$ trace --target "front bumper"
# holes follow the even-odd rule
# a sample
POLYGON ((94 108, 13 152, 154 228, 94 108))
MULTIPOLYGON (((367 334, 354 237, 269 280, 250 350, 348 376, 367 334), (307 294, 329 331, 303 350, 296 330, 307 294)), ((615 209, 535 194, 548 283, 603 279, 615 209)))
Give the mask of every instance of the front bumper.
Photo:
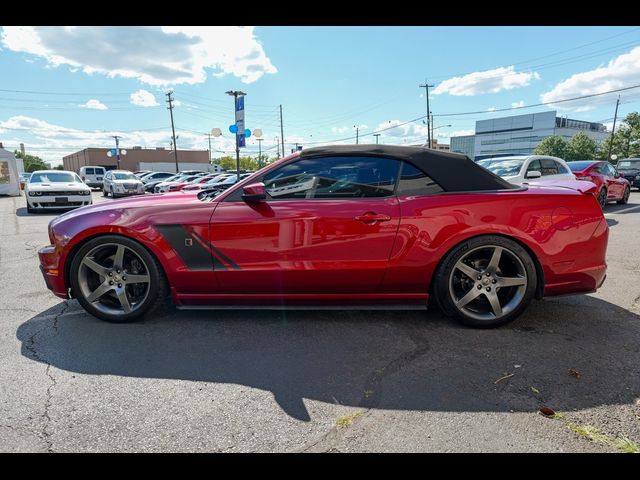
POLYGON ((34 196, 26 195, 26 199, 29 206, 36 209, 67 209, 90 205, 92 204, 92 199, 91 195, 79 195, 57 196, 44 195, 34 196))
POLYGON ((55 295, 61 298, 66 299, 70 298, 68 292, 64 279, 64 271, 60 266, 59 255, 56 249, 53 245, 49 245, 40 249, 38 252, 40 263, 40 268, 44 278, 47 288, 51 290, 55 295))

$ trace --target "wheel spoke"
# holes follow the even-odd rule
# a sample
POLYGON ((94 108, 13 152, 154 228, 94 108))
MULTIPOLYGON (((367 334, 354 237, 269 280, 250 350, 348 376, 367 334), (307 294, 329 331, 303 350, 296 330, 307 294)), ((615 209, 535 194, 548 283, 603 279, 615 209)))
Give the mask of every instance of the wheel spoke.
POLYGON ((125 248, 123 245, 118 245, 115 253, 113 265, 115 269, 123 270, 123 262, 124 258, 125 248))
POLYGON ((495 246, 494 249, 492 256, 487 266, 486 270, 490 272, 495 272, 498 268, 498 267, 501 257, 503 249, 502 250, 502 247, 495 246))
POLYGON ((498 277, 498 286, 503 287, 518 286, 525 285, 527 280, 523 277, 498 277))
POLYGON ((470 266, 464 263, 461 260, 456 263, 455 268, 459 270, 469 277, 470 278, 475 281, 476 280, 478 275, 481 275, 481 273, 470 266))
POLYGON ((502 314, 502 309, 498 296, 493 292, 489 293, 485 293, 485 295, 489 302, 491 306, 493 312, 496 318, 500 317, 502 314))
POLYGON ((117 296, 120 303, 123 308, 125 314, 130 313, 131 311, 131 307, 126 293, 125 288, 117 288, 116 291, 117 296))
POLYGON ((467 292, 462 298, 456 301, 456 307, 461 308, 465 306, 470 302, 479 296, 480 293, 482 293, 481 291, 475 288, 473 288, 467 292))
POLYGON ((148 283, 150 282, 150 278, 148 274, 144 274, 140 275, 136 274, 127 274, 126 277, 126 283, 130 284, 141 283, 148 283))
POLYGON ((96 301, 106 293, 112 289, 112 287, 106 282, 105 282, 100 285, 89 295, 86 298, 88 302, 92 303, 96 301))
POLYGON ((105 276, 107 276, 107 272, 109 270, 105 267, 99 264, 94 260, 92 258, 86 257, 82 260, 82 264, 100 275, 105 276))

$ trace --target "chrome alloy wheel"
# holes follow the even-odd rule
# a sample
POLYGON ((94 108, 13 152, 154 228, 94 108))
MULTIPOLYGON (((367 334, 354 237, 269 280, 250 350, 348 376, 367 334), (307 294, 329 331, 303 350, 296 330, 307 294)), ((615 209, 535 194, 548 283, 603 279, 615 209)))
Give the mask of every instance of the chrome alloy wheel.
POLYGON ((105 243, 94 248, 86 253, 80 264, 77 275, 80 294, 99 311, 106 314, 115 315, 128 314, 137 310, 143 303, 149 294, 150 288, 150 281, 149 268, 141 257, 132 249, 121 244, 113 243, 105 243))
POLYGON ((477 320, 495 320, 507 315, 518 307, 524 298, 528 284, 527 273, 523 263, 517 255, 507 248, 496 245, 485 245, 473 249, 463 255, 456 263, 449 276, 449 293, 456 308, 466 315, 477 320))

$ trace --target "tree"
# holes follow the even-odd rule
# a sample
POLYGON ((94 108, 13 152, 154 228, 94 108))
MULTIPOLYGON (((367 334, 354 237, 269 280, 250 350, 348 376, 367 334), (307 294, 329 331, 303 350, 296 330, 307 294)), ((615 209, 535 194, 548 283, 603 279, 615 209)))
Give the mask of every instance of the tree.
POLYGON ((16 157, 23 160, 24 168, 25 172, 32 172, 37 170, 41 170, 50 169, 50 164, 46 163, 39 157, 27 154, 22 154, 22 152, 15 150, 14 153, 16 157))
POLYGON ((617 159, 611 161, 617 164, 617 160, 625 158, 640 157, 640 113, 636 112, 631 112, 625 117, 623 121, 618 127, 613 137, 609 135, 602 144, 598 158, 604 160, 608 160, 609 148, 611 145, 611 156, 616 155, 617 159))
MULTIPOLYGON (((250 170, 254 171, 266 165, 272 161, 267 155, 263 154, 260 164, 258 161, 258 157, 244 156, 240 158, 240 168, 246 170, 250 170)), ((228 171, 236 171, 236 158, 233 156, 225 156, 216 160, 214 163, 219 164, 224 169, 228 171)))
POLYGON ((568 150, 569 146, 569 142, 559 136, 555 135, 545 138, 535 149, 533 154, 540 155, 546 155, 558 157, 564 159, 568 150))
POLYGON ((571 138, 567 144, 567 148, 565 152, 565 157, 560 157, 567 161, 576 160, 592 160, 596 157, 598 145, 596 141, 592 139, 582 132, 579 132, 571 138))

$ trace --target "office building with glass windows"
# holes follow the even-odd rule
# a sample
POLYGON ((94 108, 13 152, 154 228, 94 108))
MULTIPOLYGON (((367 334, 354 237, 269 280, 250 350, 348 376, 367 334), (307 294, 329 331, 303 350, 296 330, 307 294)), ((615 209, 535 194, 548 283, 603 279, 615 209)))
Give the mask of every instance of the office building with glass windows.
POLYGON ((557 135, 569 140, 580 131, 601 144, 608 134, 604 125, 600 123, 577 120, 564 117, 558 117, 555 111, 544 112, 476 121, 475 136, 451 137, 451 150, 466 154, 475 160, 513 155, 527 155, 532 154, 537 145, 549 136, 557 135), (468 147, 473 137, 473 151, 468 147))

